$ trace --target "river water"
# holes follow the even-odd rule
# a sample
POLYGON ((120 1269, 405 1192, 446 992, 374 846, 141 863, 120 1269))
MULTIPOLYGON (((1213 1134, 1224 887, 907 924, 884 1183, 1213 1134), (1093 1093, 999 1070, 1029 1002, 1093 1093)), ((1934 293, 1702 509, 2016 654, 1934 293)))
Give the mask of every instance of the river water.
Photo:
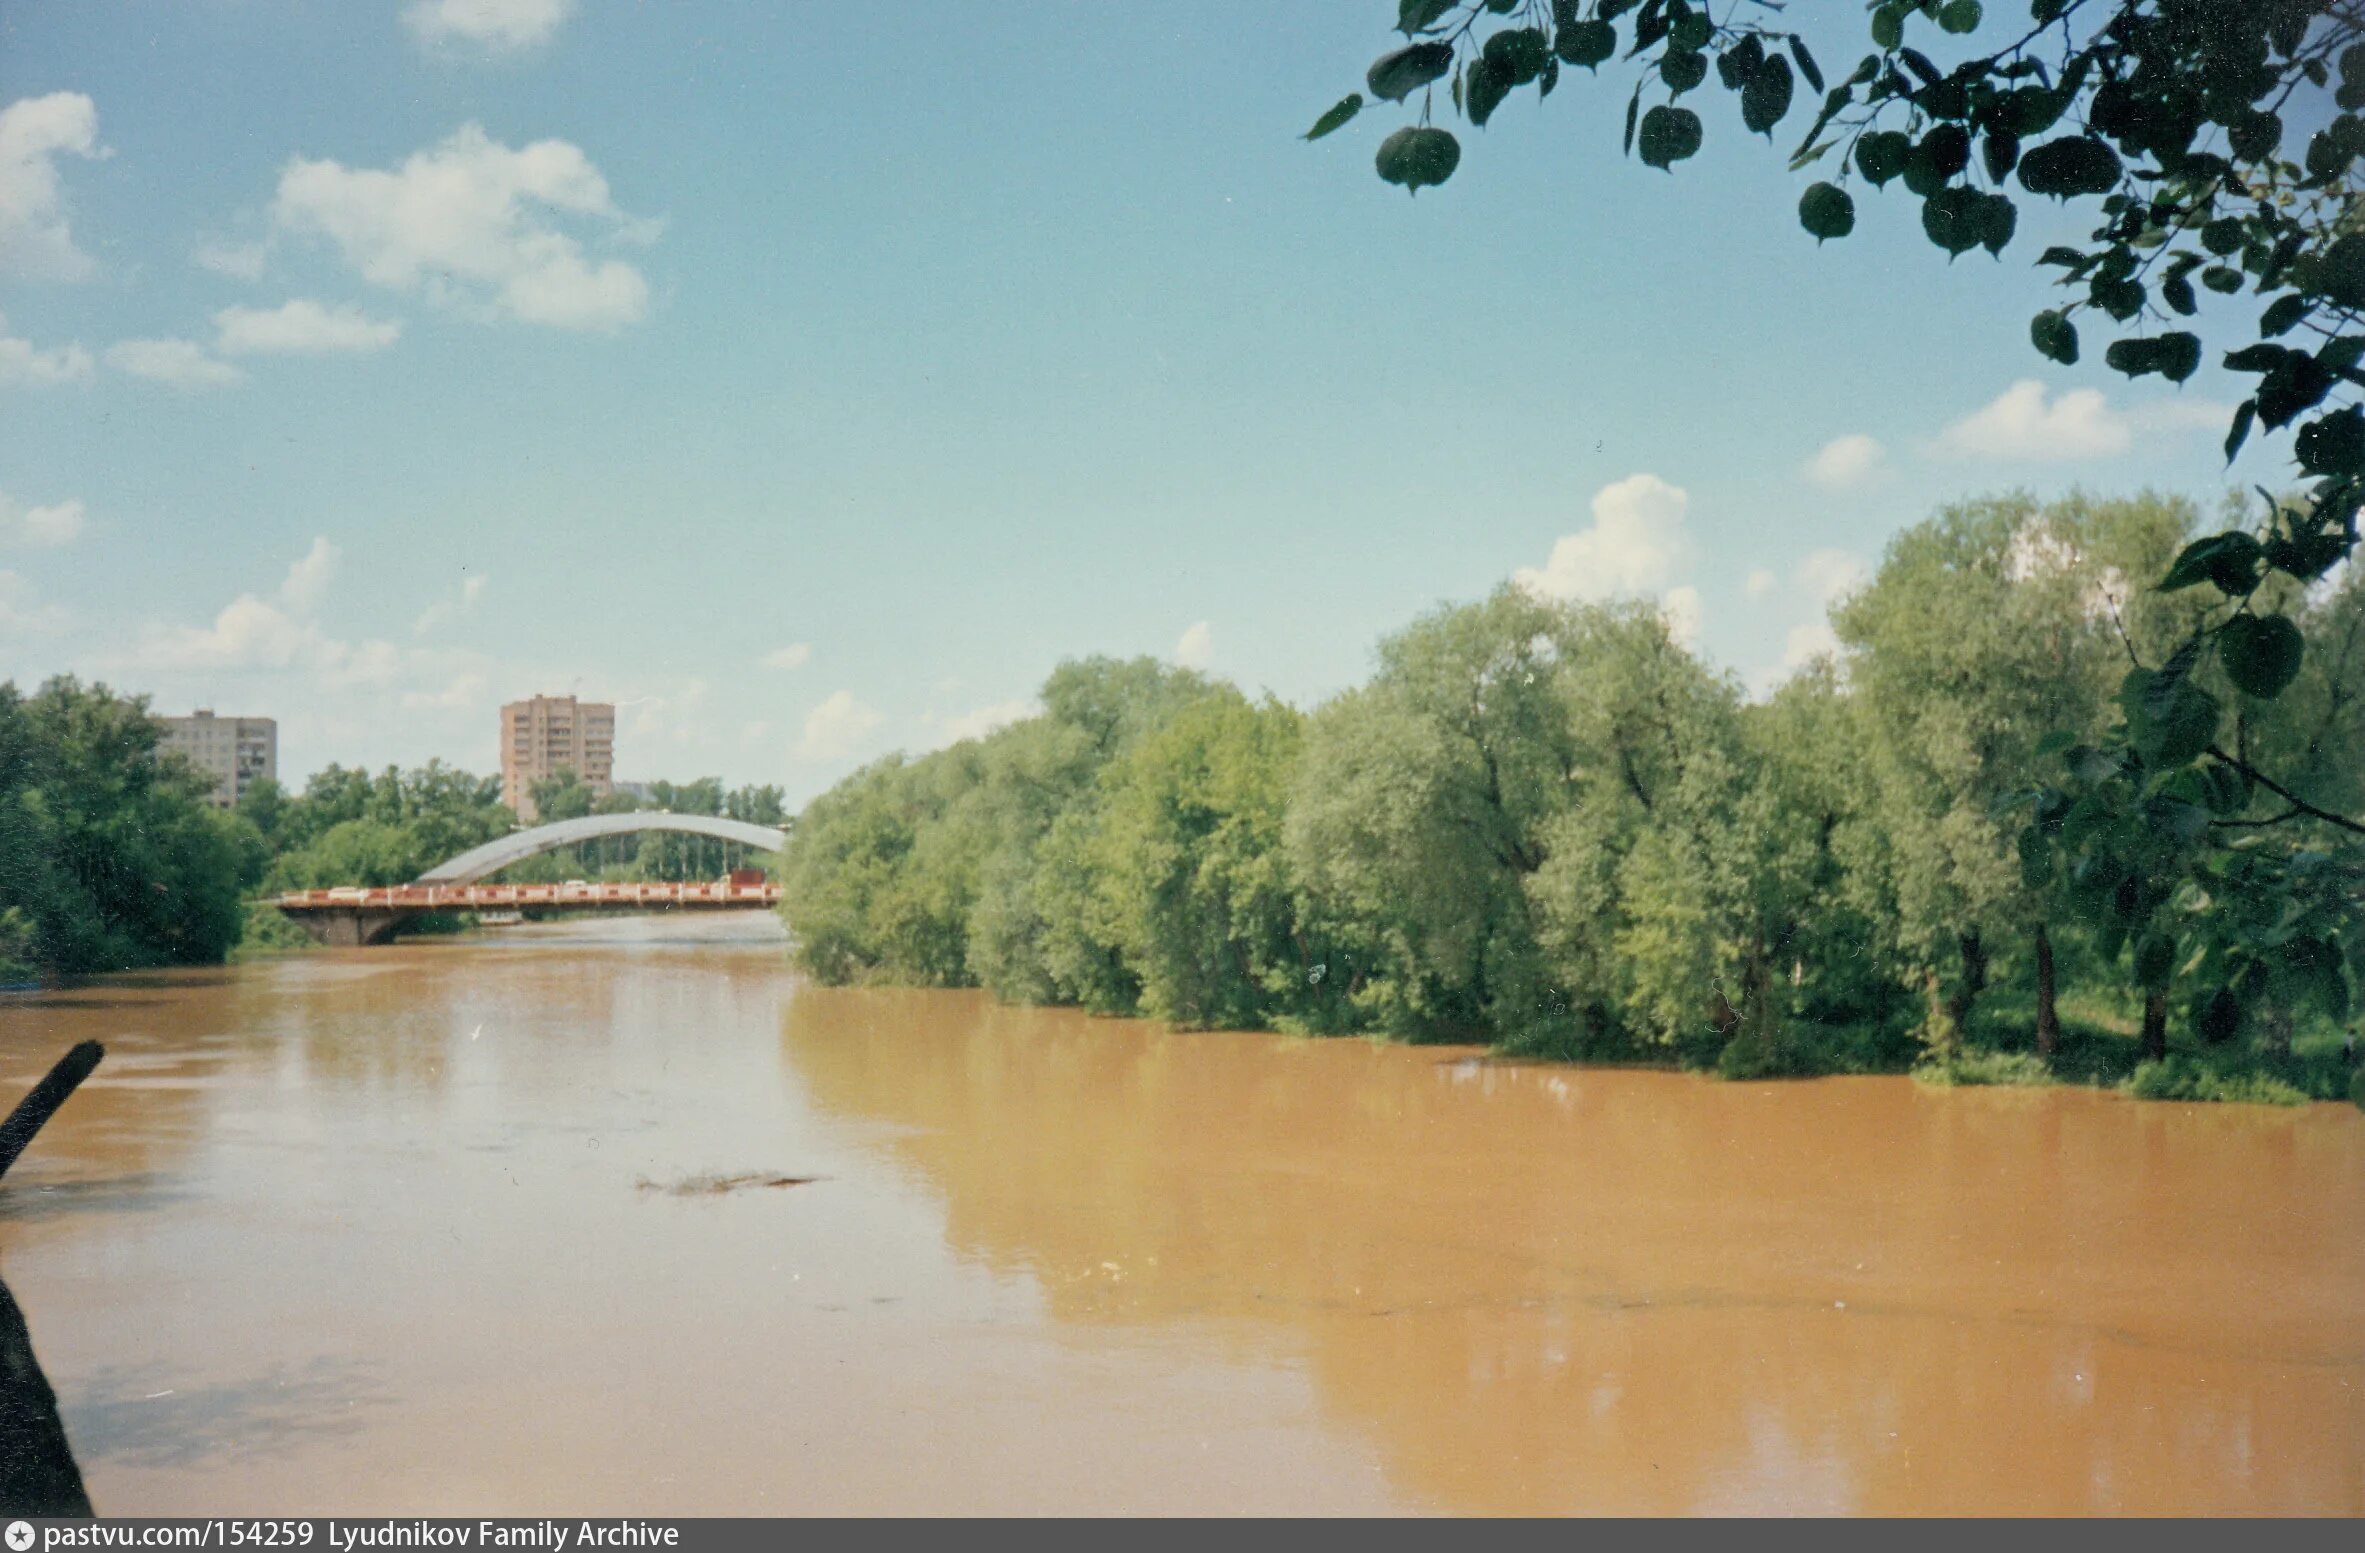
POLYGON ((995 1006, 978 994, 816 989, 790 976, 768 918, 591 923, 132 978, 0 1003, 0 1088, 10 1100, 75 1039, 106 1040, 109 1058, 0 1187, 0 1251, 102 1512, 532 1513, 1077 1510, 1202 1512, 2365 1511, 2365 1116, 2344 1105, 2287 1110, 2142 1104, 2082 1092, 1931 1092, 1894 1078, 1735 1086, 1681 1075, 1506 1065, 1469 1051, 1204 1033, 995 1006))

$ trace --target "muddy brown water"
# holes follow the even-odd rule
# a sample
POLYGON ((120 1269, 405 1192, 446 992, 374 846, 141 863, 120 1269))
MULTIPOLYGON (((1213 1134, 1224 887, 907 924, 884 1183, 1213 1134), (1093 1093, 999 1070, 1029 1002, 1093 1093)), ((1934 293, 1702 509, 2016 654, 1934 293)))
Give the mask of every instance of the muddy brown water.
POLYGON ((0 1188, 0 1256, 59 1397, 102 1512, 1360 1511, 2365 1512, 2365 1115, 2342 1105, 2292 1110, 2140 1104, 2083 1092, 1930 1092, 1893 1078, 1734 1086, 1679 1075, 1504 1065, 1470 1052, 1208 1033, 997 1007, 976 994, 814 989, 789 975, 767 919, 591 924, 133 978, 0 1003, 0 1085, 11 1098, 75 1039, 105 1039, 110 1057, 0 1188), (642 1183, 812 1177, 794 1188, 668 1193, 642 1183))

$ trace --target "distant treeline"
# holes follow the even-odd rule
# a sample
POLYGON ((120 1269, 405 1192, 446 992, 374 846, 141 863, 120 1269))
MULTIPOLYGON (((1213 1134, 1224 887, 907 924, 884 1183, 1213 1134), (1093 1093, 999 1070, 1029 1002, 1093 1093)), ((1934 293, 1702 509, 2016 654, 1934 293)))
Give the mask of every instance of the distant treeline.
MULTIPOLYGON (((146 700, 59 676, 29 696, 0 682, 0 982, 220 960, 241 944, 279 946, 309 942, 298 929, 259 899, 286 889, 406 883, 459 853, 518 829, 496 779, 441 764, 373 772, 333 764, 314 774, 299 795, 266 778, 248 785, 234 811, 210 803, 211 780, 165 749, 146 700)), ((649 832, 532 857, 503 871, 504 879, 704 878, 748 860, 746 849, 702 836, 649 832)), ((545 820, 648 807, 782 824, 781 792, 774 785, 725 789, 719 779, 652 784, 646 801, 621 792, 598 798, 568 771, 534 792, 545 820)))
MULTIPOLYGON (((2108 725, 2131 653, 2156 662, 2202 602, 2147 589, 2199 522, 2189 503, 2147 496, 2125 501, 1994 499, 1959 505, 1896 537, 1875 577, 1833 611, 1840 649, 1759 701, 1685 649, 1651 606, 1552 603, 1516 589, 1430 614, 1381 644, 1373 678, 1309 713, 1149 659, 1065 663, 1043 686, 1041 715, 916 759, 892 756, 850 776, 803 811, 781 867, 796 957, 818 979, 984 987, 1004 999, 1218 1026, 1487 1042, 1518 1054, 1710 1064, 1733 1076, 1902 1067, 1920 1055, 1941 1078, 2122 1077, 2145 1056, 2148 1092, 2337 1094, 2349 1081, 2339 1042, 2362 936, 2305 939, 2241 1023, 2202 1017, 2212 990, 2196 975, 2177 987, 2176 1056, 2131 1041, 2129 949, 2021 848, 2026 796, 2073 741, 2108 725)), ((2301 680, 2274 703, 2251 704, 2240 735, 2345 815, 2365 807, 2365 590, 2348 574, 2315 598, 2280 601, 2304 619, 2309 649, 2301 680)), ((2256 826, 2276 805, 2263 792, 2224 813, 2228 846, 2314 849, 2365 907, 2365 857, 2327 825, 2256 826)))

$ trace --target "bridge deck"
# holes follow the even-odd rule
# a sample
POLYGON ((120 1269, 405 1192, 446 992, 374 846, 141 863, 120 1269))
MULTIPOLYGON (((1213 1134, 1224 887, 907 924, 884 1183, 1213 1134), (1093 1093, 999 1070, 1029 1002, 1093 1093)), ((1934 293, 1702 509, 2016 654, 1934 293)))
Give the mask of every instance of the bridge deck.
POLYGON ((286 912, 377 910, 462 910, 549 907, 572 909, 726 908, 759 909, 777 905, 782 897, 779 884, 737 885, 718 882, 659 883, 651 882, 552 884, 414 884, 386 887, 346 887, 288 892, 273 899, 273 905, 286 912))

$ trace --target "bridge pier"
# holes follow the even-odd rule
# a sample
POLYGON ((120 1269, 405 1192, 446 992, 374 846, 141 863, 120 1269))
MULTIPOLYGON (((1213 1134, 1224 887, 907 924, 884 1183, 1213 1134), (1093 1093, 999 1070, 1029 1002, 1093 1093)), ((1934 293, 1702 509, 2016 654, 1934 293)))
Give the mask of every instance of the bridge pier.
POLYGON ((393 941, 402 918, 410 913, 378 908, 355 908, 288 912, 317 941, 329 947, 353 948, 382 945, 393 941))

